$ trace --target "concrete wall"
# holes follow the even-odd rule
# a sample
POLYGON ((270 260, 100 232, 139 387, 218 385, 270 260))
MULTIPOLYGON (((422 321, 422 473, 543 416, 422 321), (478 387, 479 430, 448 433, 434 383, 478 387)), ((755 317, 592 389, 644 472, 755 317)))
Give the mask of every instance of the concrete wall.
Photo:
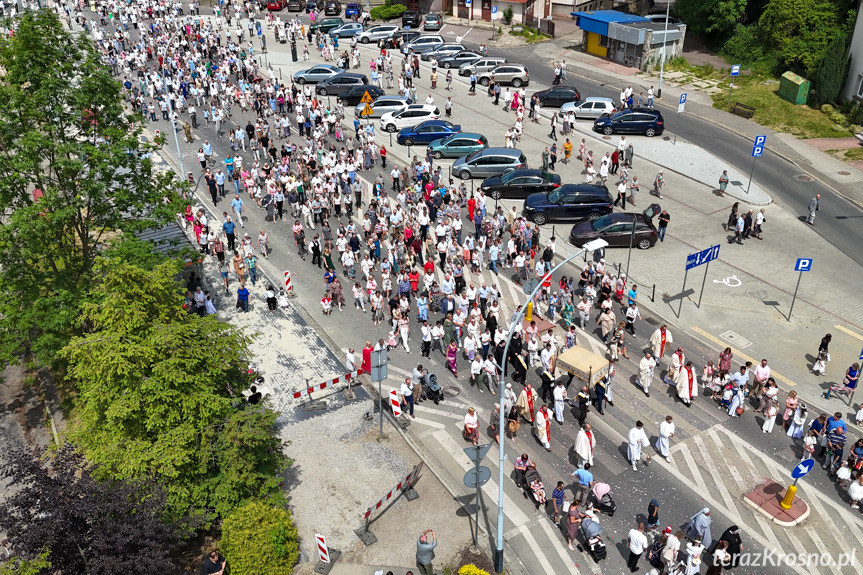
POLYGON ((841 96, 846 100, 855 99, 859 100, 863 99, 863 17, 861 17, 860 8, 863 4, 862 1, 859 6, 850 46, 851 62, 849 71, 844 89, 841 96))

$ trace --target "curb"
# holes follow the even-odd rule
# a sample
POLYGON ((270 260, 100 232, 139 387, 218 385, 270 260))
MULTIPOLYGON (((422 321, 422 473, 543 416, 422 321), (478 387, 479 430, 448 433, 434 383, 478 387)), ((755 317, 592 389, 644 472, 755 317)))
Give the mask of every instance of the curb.
MULTIPOLYGON (((811 507, 807 503, 805 513, 797 519, 792 521, 783 521, 769 513, 755 503, 755 502, 744 496, 743 499, 747 505, 775 524, 784 527, 792 527, 798 525, 808 518, 811 512, 811 507)), ((796 499, 805 504, 803 500, 797 497, 796 499)))

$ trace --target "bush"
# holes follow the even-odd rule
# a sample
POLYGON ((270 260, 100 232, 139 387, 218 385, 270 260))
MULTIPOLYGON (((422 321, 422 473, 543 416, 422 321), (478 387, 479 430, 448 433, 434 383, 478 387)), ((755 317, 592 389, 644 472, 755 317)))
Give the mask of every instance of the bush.
POLYGON ((847 115, 848 120, 853 124, 858 125, 863 124, 863 105, 858 103, 847 115))
POLYGON ((853 134, 857 134, 863 132, 863 126, 855 124, 853 124, 848 127, 849 132, 853 134))
POLYGON ((843 126, 847 123, 845 116, 839 112, 834 112, 828 115, 831 121, 839 125, 843 126))
POLYGON ((371 9, 370 14, 372 20, 382 20, 384 21, 400 17, 407 9, 406 5, 398 4, 391 4, 388 2, 383 6, 379 6, 371 9))
POLYGON ((726 42, 720 52, 726 59, 740 64, 756 74, 776 75, 780 68, 780 62, 779 55, 759 38, 757 29, 755 25, 745 26, 740 24, 735 27, 734 33, 726 42))
POLYGON ((513 10, 511 6, 507 6, 507 7, 503 12, 503 18, 507 24, 509 24, 513 21, 514 14, 513 10))
POLYGON ((275 508, 260 502, 253 501, 237 509, 225 518, 222 527, 222 538, 220 546, 233 575, 258 575, 265 573, 272 575, 288 575, 299 558, 298 535, 289 512, 281 508, 275 508))
POLYGON ((823 104, 820 108, 821 112, 828 115, 832 114, 835 110, 835 108, 830 104, 823 104))
POLYGON ((458 575, 490 575, 489 573, 479 568, 472 564, 468 564, 461 567, 458 571, 458 575))

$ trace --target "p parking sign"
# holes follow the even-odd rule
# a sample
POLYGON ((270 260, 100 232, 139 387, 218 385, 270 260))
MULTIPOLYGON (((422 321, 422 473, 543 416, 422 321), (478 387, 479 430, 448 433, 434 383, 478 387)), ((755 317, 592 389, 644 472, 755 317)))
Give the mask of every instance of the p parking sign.
POLYGON ((811 268, 813 260, 810 258, 801 258, 797 259, 794 271, 801 272, 806 272, 811 271, 811 268))

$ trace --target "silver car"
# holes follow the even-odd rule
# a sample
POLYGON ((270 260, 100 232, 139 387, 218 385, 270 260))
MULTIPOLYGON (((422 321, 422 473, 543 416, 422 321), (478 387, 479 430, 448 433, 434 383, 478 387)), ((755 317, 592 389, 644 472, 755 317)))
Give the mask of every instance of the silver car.
POLYGON ((294 76, 294 81, 299 84, 307 84, 305 83, 315 84, 338 74, 343 71, 341 69, 335 66, 327 64, 320 64, 308 69, 297 72, 294 76))
POLYGON ((576 118, 596 119, 605 113, 612 113, 615 109, 615 103, 611 98, 599 97, 588 97, 581 101, 567 102, 560 107, 560 114, 570 113, 570 111, 574 112, 576 118))
POLYGON ((391 112, 397 112, 408 107, 411 103, 409 97, 394 95, 385 95, 377 98, 368 105, 372 108, 373 113, 364 117, 361 114, 367 104, 360 103, 355 108, 355 116, 363 118, 379 118, 385 114, 391 112))
POLYGON ((452 43, 437 45, 436 47, 421 54, 421 60, 426 61, 430 61, 432 56, 439 60, 444 57, 457 53, 465 49, 462 44, 452 43))
POLYGON ((494 57, 483 57, 473 62, 465 63, 459 67, 459 75, 464 76, 469 76, 472 72, 479 74, 489 71, 506 62, 506 58, 494 57))
POLYGON ((505 148, 493 148, 489 147, 458 159, 452 164, 452 173, 463 180, 480 177, 485 178, 501 175, 513 170, 527 167, 527 158, 519 149, 505 148))
POLYGON ((409 43, 407 46, 408 51, 412 51, 419 54, 423 53, 444 44, 443 38, 439 35, 421 35, 409 43))
POLYGON ((488 86, 492 76, 496 82, 504 84, 510 84, 516 88, 529 84, 529 74, 527 69, 524 65, 518 64, 503 64, 483 73, 478 74, 478 80, 481 85, 488 86))
POLYGON ((379 25, 368 29, 360 33, 355 36, 360 43, 366 44, 372 41, 378 42, 377 41, 389 38, 399 30, 399 27, 394 25, 379 25))

